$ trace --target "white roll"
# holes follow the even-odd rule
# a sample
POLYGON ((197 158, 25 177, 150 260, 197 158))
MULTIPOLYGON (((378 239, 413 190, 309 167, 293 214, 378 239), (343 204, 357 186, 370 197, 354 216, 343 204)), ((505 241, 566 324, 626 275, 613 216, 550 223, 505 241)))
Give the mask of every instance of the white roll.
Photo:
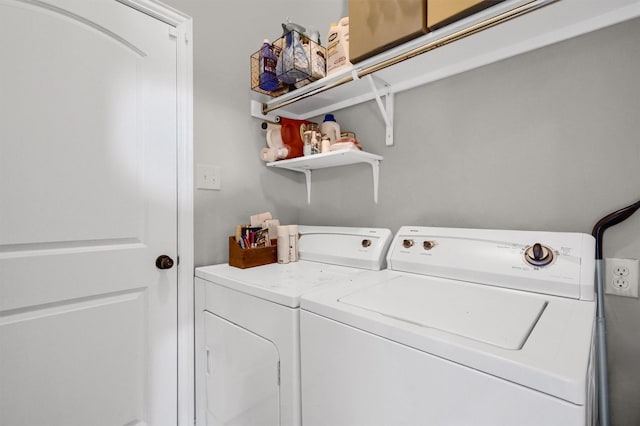
POLYGON ((278 263, 282 264, 286 264, 290 262, 289 255, 289 227, 286 225, 281 225, 277 227, 277 255, 278 263))
POLYGON ((289 232, 289 259, 291 262, 295 262, 299 260, 298 253, 298 225, 288 225, 289 232))

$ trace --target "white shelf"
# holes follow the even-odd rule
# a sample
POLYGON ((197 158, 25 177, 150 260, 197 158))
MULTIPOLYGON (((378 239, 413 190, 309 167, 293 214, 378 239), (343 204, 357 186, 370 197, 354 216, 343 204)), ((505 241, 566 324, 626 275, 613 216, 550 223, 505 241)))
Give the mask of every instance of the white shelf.
POLYGON ((310 204, 311 188, 311 171, 315 169, 319 169, 349 165, 360 163, 366 163, 372 166, 374 193, 374 202, 377 203, 378 195, 379 169, 379 164, 384 158, 378 155, 369 153, 354 149, 345 149, 319 154, 267 163, 268 167, 287 169, 305 174, 307 187, 307 203, 310 204))
POLYGON ((387 145, 393 143, 393 94, 567 39, 640 16, 640 0, 518 0, 507 0, 492 7, 356 64, 352 70, 344 70, 277 98, 270 98, 253 92, 255 97, 251 104, 251 114, 262 119, 276 115, 299 119, 305 119, 318 116, 377 98, 379 105, 387 126, 387 145), (424 46, 432 44, 453 34, 506 12, 530 4, 548 4, 544 7, 469 36, 372 73, 373 79, 358 78, 358 73, 424 46), (387 98, 386 115, 380 97, 387 98), (325 90, 346 78, 347 83, 325 90), (372 82, 377 88, 377 94, 372 89, 372 82), (294 102, 280 107, 283 102, 294 102), (268 114, 263 114, 264 109, 269 110, 268 114))
MULTIPOLYGON (((272 98, 252 92, 251 115, 261 119, 273 119, 276 115, 297 119, 308 119, 371 100, 376 100, 386 126, 385 145, 393 145, 393 122, 394 94, 545 46, 625 21, 640 16, 640 0, 507 0, 492 7, 356 64, 352 69, 343 70, 277 98, 272 98), (456 36, 516 11, 540 6, 540 8, 461 38, 456 36), (389 66, 386 64, 408 56, 411 58, 389 66), (457 40, 447 44, 441 43, 453 38, 457 40), (425 53, 414 54, 427 49, 425 53)), ((292 170, 306 174, 307 200, 310 204, 311 170, 365 162, 371 165, 374 179, 374 199, 377 204, 379 164, 383 157, 351 149, 270 163, 266 166, 292 170)))

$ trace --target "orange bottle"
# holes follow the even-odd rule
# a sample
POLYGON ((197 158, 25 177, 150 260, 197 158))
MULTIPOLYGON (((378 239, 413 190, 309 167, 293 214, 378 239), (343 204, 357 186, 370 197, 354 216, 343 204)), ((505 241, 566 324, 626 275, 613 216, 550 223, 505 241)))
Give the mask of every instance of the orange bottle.
POLYGON ((281 128, 281 135, 284 146, 288 148, 288 153, 286 158, 293 158, 303 156, 303 135, 306 129, 309 124, 318 124, 305 120, 299 120, 282 117, 280 120, 281 128))

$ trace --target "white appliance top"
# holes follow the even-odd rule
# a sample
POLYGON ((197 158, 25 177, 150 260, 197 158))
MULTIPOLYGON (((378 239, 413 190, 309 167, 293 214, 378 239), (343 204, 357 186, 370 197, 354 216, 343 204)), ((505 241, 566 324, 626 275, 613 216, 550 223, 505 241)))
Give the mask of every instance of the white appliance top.
POLYGON ((246 269, 242 269, 223 264, 195 268, 196 277, 242 292, 293 308, 299 307, 300 296, 324 284, 346 279, 365 270, 378 270, 384 267, 386 254, 392 235, 388 229, 307 226, 299 226, 299 245, 300 261, 286 264, 275 263, 246 269))
MULTIPOLYGON (((388 339, 581 405, 586 403, 586 372, 592 350, 592 336, 595 318, 595 303, 589 295, 593 292, 594 260, 593 239, 581 234, 561 234, 514 231, 464 230, 459 229, 404 227, 396 234, 388 255, 389 269, 378 272, 366 272, 341 283, 334 283, 301 298, 301 307, 305 310, 388 339), (536 242, 555 251, 548 266, 531 266, 523 257, 536 242)), ((533 261, 538 262, 545 253, 537 246, 533 261)))
POLYGON ((386 281, 366 288, 360 291, 340 298, 339 302, 382 314, 388 317, 420 326, 436 329, 483 342, 507 349, 520 350, 546 306, 546 301, 526 295, 484 288, 464 283, 454 286, 442 279, 433 279, 427 287, 419 278, 408 276, 398 276, 386 281))

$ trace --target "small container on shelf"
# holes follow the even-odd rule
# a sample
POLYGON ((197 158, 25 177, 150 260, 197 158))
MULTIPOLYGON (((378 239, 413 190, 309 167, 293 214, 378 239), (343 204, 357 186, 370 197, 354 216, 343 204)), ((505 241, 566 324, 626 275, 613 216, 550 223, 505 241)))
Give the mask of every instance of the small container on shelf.
POLYGON ((251 87, 254 91, 275 97, 283 94, 293 89, 303 87, 311 82, 326 77, 326 50, 322 45, 313 40, 303 32, 291 30, 271 44, 271 51, 276 58, 275 73, 279 85, 274 90, 264 90, 271 89, 273 85, 265 84, 264 65, 265 61, 269 63, 274 59, 264 45, 261 49, 251 55, 251 87))

